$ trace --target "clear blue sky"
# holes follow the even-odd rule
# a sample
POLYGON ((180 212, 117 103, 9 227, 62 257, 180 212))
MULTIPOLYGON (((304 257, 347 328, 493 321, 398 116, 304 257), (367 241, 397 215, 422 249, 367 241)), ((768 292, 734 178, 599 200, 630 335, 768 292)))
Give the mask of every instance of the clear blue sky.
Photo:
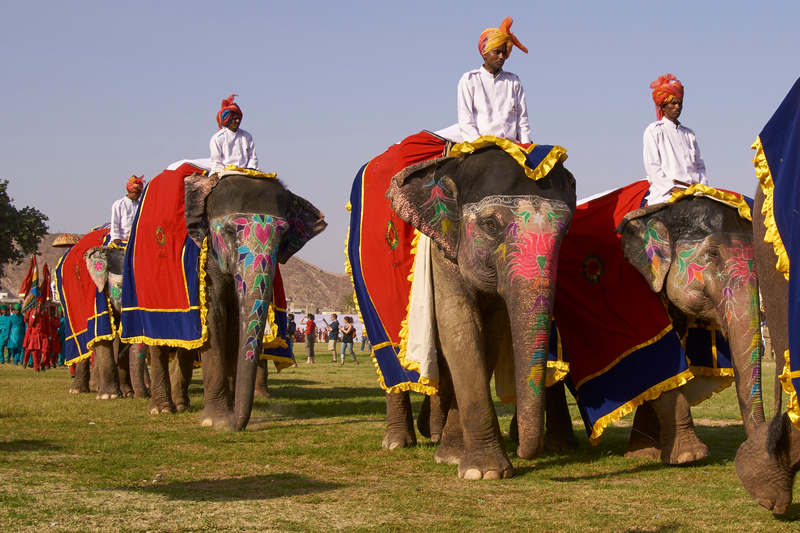
POLYGON ((47 2, 28 0, 3 3, 0 38, 2 117, 0 156, 16 207, 34 206, 49 216, 51 232, 83 232, 110 219, 110 205, 125 194, 125 182, 132 173, 150 178, 179 159, 208 157, 208 141, 217 128, 214 118, 222 99, 235 92, 244 114, 242 127, 253 134, 262 169, 279 175, 295 193, 307 198, 325 213, 330 227, 298 255, 328 271, 343 272, 343 243, 349 221, 345 207, 354 175, 363 164, 403 138, 424 129, 437 130, 456 123, 456 84, 462 73, 481 65, 476 42, 483 28, 497 27, 506 15, 514 17, 513 31, 531 53, 514 52, 504 68, 519 75, 526 90, 534 143, 564 145, 570 155, 567 166, 577 178, 579 198, 644 178, 641 147, 643 129, 656 118, 648 84, 662 73, 673 72, 687 88, 682 122, 696 131, 711 185, 753 194, 756 185, 750 145, 800 73, 800 1, 671 1, 445 2, 408 0, 397 2, 341 0, 336 2, 237 1, 47 2))

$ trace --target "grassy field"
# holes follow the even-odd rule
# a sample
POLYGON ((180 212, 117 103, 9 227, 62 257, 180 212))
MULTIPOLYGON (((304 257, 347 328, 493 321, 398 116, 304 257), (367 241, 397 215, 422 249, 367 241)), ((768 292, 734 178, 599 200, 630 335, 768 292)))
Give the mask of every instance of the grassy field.
MULTIPOLYGON (((0 365, 0 531, 132 531, 141 532, 238 531, 404 531, 691 532, 787 532, 800 530, 800 504, 794 503, 785 519, 777 520, 750 499, 737 480, 732 459, 745 436, 731 388, 694 409, 699 434, 713 456, 693 467, 668 468, 655 461, 624 459, 631 416, 607 429, 599 446, 591 447, 572 405, 581 451, 567 455, 547 453, 533 462, 516 458, 512 441, 505 442, 516 473, 512 480, 480 482, 459 480, 453 465, 437 465, 433 459, 434 447, 421 438, 419 447, 389 452, 380 447, 385 425, 385 404, 370 358, 364 353, 359 366, 333 364, 320 343, 316 365, 301 365, 270 376, 271 399, 256 398, 250 425, 245 432, 225 433, 199 427, 203 400, 201 372, 196 369, 191 388, 192 409, 179 415, 146 415, 147 400, 96 401, 93 394, 70 395, 66 368, 39 374, 11 365, 0 365)), ((771 398, 774 362, 764 364, 765 398, 771 398)), ((507 432, 512 411, 499 406, 501 428, 507 432)), ((416 410, 423 396, 413 394, 416 410)))

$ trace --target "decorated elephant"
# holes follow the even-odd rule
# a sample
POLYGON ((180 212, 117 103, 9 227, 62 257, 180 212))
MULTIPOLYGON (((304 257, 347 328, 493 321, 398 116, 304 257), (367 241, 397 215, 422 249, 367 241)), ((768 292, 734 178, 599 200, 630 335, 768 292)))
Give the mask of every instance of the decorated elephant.
MULTIPOLYGON (((431 343, 438 330, 438 353, 449 371, 436 370, 442 393, 451 389, 444 381, 451 381, 453 394, 445 399, 436 395, 437 412, 447 411, 447 419, 441 432, 441 445, 434 456, 437 461, 458 464, 458 476, 470 479, 510 478, 514 471, 507 456, 489 388, 492 373, 502 353, 516 372, 516 387, 520 416, 520 457, 533 458, 541 451, 544 419, 544 372, 559 244, 570 223, 575 204, 575 179, 562 163, 566 157, 561 147, 520 148, 505 141, 487 137, 449 149, 423 133, 405 141, 381 160, 372 160, 366 169, 392 168, 392 161, 402 161, 403 171, 392 175, 386 196, 391 202, 387 251, 396 252, 399 248, 392 231, 402 232, 394 216, 430 238, 430 271, 434 316, 431 343), (403 154, 422 152, 425 146, 451 155, 420 160, 406 167, 403 154)), ((367 264, 355 252, 365 249, 365 228, 354 224, 373 204, 368 195, 361 199, 361 176, 353 187, 349 251, 358 302, 379 364, 386 344, 371 317, 375 293, 360 292, 367 264)), ((381 379, 387 390, 387 430, 384 446, 392 448, 409 444, 415 439, 407 391, 418 383, 394 385, 384 366, 381 379)), ((438 433, 443 416, 423 424, 438 433)), ((363 179, 363 190, 378 186, 369 176, 363 179)), ((415 281, 423 275, 419 263, 414 271, 415 281)), ((423 254, 422 245, 414 253, 418 259, 423 254)), ((433 381, 418 379, 422 385, 433 381)))
MULTIPOLYGON (((667 302, 673 328, 684 342, 694 376, 689 382, 640 407, 634 420, 634 429, 628 450, 631 455, 652 455, 658 453, 657 440, 661 445, 660 455, 665 464, 685 463, 707 456, 707 450, 695 434, 689 406, 697 403, 721 388, 717 380, 703 376, 703 371, 713 373, 715 361, 704 369, 696 369, 697 362, 691 350, 692 332, 689 326, 696 323, 716 325, 729 348, 738 402, 746 432, 749 436, 765 421, 761 392, 761 361, 762 351, 760 303, 753 252, 752 222, 749 209, 738 195, 696 186, 676 202, 649 206, 628 214, 619 228, 626 257, 646 279, 654 292, 662 294, 667 302)), ((721 358, 720 342, 716 354, 721 358)))
POLYGON ((775 415, 770 423, 761 425, 738 450, 735 461, 737 474, 746 491, 761 505, 776 515, 783 515, 789 510, 796 473, 800 470, 800 408, 797 393, 800 388, 800 332, 797 325, 799 320, 800 281, 800 245, 797 240, 800 233, 800 198, 797 194, 797 184, 800 179, 800 152, 797 141, 800 130, 800 80, 799 78, 753 144, 756 154, 753 161, 760 184, 756 193, 754 215, 755 258, 763 299, 764 312, 776 356, 775 415), (790 396, 786 413, 781 413, 781 390, 790 396))
MULTIPOLYGON (((293 194, 274 176, 235 172, 227 176, 194 174, 185 178, 185 218, 188 235, 202 250, 207 245, 208 257, 202 277, 205 288, 207 339, 200 348, 202 360, 204 393, 204 410, 200 420, 203 426, 239 430, 246 428, 251 413, 264 335, 276 320, 269 320, 274 293, 273 288, 278 263, 284 263, 311 239, 325 229, 324 215, 309 202, 293 194)), ((160 355, 153 358, 154 396, 156 375, 163 377, 167 372, 167 359, 162 349, 160 355)))

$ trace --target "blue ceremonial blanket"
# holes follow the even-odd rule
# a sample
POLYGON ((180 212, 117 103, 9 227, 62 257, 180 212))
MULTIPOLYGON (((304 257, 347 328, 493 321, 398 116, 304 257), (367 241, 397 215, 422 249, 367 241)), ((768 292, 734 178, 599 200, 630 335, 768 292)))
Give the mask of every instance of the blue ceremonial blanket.
POLYGON ((56 266, 55 275, 59 298, 64 308, 65 330, 65 340, 63 347, 66 363, 70 365, 90 357, 92 353, 91 347, 98 341, 113 339, 116 334, 115 324, 109 311, 110 306, 108 298, 104 291, 100 291, 92 280, 83 255, 89 248, 108 245, 110 240, 110 232, 107 228, 91 232, 83 237, 64 254, 56 266))
MULTIPOLYGON (((757 150, 754 162, 765 198, 763 209, 767 230, 765 241, 772 243, 779 260, 777 269, 787 277, 789 284, 788 324, 793 325, 800 321, 800 189, 800 96, 800 79, 798 79, 760 134, 752 147, 757 150)), ((796 393, 800 388, 800 327, 789 327, 789 353, 782 354, 786 361, 781 380, 785 391, 790 394, 788 413, 795 426, 800 428, 800 407, 796 393)))

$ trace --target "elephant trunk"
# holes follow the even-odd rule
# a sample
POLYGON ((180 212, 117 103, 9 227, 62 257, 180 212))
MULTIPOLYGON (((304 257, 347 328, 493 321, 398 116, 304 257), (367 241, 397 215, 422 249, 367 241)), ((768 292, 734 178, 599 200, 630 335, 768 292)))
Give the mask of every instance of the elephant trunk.
POLYGON ((272 286, 270 282, 263 290, 256 290, 240 303, 240 315, 239 350, 237 355, 236 376, 234 387, 233 426, 234 430, 243 430, 248 424, 254 401, 254 396, 259 359, 262 351, 262 343, 265 329, 268 325, 268 319, 269 303, 272 297, 272 286))
POLYGON ((752 435, 758 426, 765 421, 762 397, 761 372, 762 345, 759 295, 754 279, 737 283, 735 287, 726 289, 722 302, 724 307, 720 310, 727 339, 730 346, 735 378, 738 401, 747 436, 752 435))
MULTIPOLYGON (((519 440, 518 457, 525 459, 533 459, 541 453, 544 443, 545 397, 546 368, 555 284, 555 279, 546 279, 542 276, 534 280, 516 284, 510 296, 506 298, 509 313, 514 354, 519 440)), ((555 257, 547 259, 556 262, 555 257)))

